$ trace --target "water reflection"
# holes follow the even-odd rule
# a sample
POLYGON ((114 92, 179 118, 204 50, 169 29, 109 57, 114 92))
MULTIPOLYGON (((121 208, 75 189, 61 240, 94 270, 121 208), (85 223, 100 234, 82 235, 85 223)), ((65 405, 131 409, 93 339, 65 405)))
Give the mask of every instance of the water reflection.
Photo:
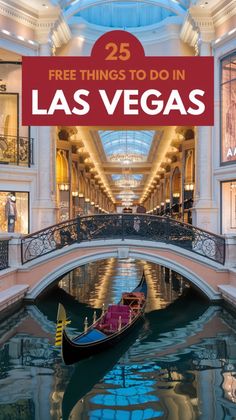
POLYGON ((76 298, 79 302, 87 304, 94 308, 101 308, 103 303, 118 302, 121 296, 121 291, 129 291, 133 290, 141 278, 143 271, 145 271, 148 285, 148 295, 146 312, 164 308, 180 296, 187 284, 184 278, 178 274, 166 268, 140 260, 126 259, 117 261, 114 257, 108 260, 104 260, 79 267, 68 274, 60 281, 59 285, 68 293, 76 298))
POLYGON ((61 280, 60 285, 35 306, 27 306, 0 324, 0 420, 61 419, 153 419, 158 418, 175 420, 204 419, 218 420, 236 418, 236 321, 232 314, 220 306, 210 306, 186 288, 185 279, 158 266, 141 261, 109 259, 78 268, 61 280), (85 314, 91 321, 94 309, 100 308, 103 302, 118 301, 122 291, 133 289, 138 282, 144 269, 146 273, 149 287, 148 307, 143 324, 131 332, 129 337, 111 350, 82 361, 73 366, 63 366, 59 352, 54 347, 55 322, 58 302, 62 302, 69 311, 72 322, 70 330, 72 334, 82 329, 85 314))

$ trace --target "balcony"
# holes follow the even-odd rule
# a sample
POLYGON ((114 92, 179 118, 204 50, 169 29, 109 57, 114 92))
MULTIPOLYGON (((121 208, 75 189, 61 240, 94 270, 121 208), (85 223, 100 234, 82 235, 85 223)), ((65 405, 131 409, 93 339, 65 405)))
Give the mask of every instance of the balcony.
POLYGON ((19 166, 30 167, 33 163, 33 139, 28 137, 16 136, 6 136, 0 134, 0 164, 6 164, 19 166))

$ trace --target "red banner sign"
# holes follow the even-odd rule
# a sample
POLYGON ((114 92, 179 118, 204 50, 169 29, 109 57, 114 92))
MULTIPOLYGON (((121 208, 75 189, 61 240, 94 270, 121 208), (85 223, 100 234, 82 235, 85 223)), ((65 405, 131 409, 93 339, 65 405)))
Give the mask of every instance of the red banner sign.
POLYGON ((213 99, 214 95, 213 90, 214 79, 213 74, 213 57, 146 57, 142 45, 133 35, 125 31, 111 31, 99 38, 93 48, 90 57, 23 57, 22 102, 23 125, 64 125, 99 126, 104 125, 113 126, 208 125, 214 125, 213 118, 214 110, 213 99))

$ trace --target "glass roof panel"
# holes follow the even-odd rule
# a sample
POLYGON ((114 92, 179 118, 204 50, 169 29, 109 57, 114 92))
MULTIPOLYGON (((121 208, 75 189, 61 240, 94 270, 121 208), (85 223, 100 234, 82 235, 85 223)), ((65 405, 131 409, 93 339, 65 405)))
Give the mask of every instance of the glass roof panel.
POLYGON ((110 3, 94 6, 92 8, 88 8, 79 12, 78 15, 90 23, 107 27, 123 28, 134 27, 139 27, 154 24, 161 21, 170 16, 175 15, 170 11, 163 8, 139 2, 125 2, 125 6, 123 2, 117 2, 116 4, 110 3))
POLYGON ((100 136, 104 150, 108 159, 115 154, 123 154, 127 153, 134 154, 142 156, 142 161, 147 159, 150 149, 155 131, 151 130, 142 130, 138 131, 132 130, 125 130, 119 131, 99 131, 100 136))
POLYGON ((108 27, 123 28, 131 28, 141 27, 158 23, 169 17, 176 16, 183 16, 189 6, 189 0, 154 0, 126 1, 108 0, 104 1, 98 0, 75 0, 73 1, 67 1, 67 5, 65 8, 66 14, 83 18, 86 21, 92 24, 108 27))
MULTIPOLYGON (((128 174, 129 178, 136 179, 134 180, 141 181, 143 177, 143 175, 141 174, 129 174, 129 176, 128 174)), ((113 181, 117 181, 123 179, 124 177, 123 175, 113 174, 111 176, 113 181)))

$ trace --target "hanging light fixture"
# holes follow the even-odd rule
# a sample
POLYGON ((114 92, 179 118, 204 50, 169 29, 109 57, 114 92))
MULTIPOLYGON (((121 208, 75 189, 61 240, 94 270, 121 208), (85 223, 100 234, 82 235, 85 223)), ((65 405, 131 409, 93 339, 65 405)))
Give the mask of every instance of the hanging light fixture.
POLYGON ((122 202, 122 206, 132 206, 133 205, 133 201, 129 200, 125 200, 123 201, 122 202))
POLYGON ((121 191, 119 195, 116 197, 119 198, 122 200, 132 200, 132 202, 134 198, 138 198, 137 197, 132 190, 125 190, 121 191))
POLYGON ((114 182, 116 186, 123 188, 134 188, 140 185, 140 180, 138 180, 134 178, 130 175, 123 175, 122 177, 114 182))
POLYGON ((128 131, 126 131, 125 142, 125 148, 124 152, 116 153, 114 153, 109 156, 109 160, 112 162, 118 162, 122 164, 127 165, 136 162, 142 162, 146 160, 146 155, 141 153, 135 153, 130 150, 128 144, 128 131))
POLYGON ((118 162, 122 164, 128 165, 137 162, 141 162, 145 160, 145 156, 140 154, 131 153, 127 152, 128 153, 122 153, 112 154, 110 157, 110 161, 113 162, 118 162))

